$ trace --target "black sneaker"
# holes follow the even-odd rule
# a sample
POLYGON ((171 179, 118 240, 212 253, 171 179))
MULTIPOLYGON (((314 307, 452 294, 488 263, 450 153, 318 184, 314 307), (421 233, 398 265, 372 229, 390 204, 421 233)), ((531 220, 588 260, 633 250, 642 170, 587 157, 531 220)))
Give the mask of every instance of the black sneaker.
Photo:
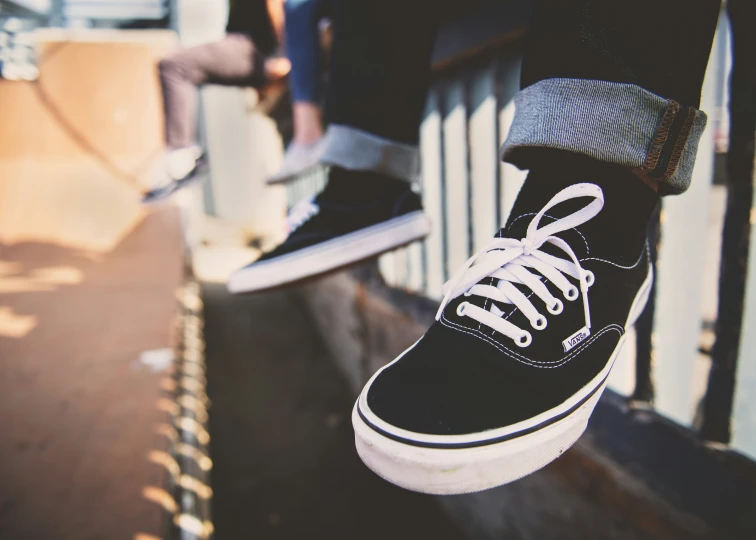
POLYGON ((413 191, 409 183, 373 174, 336 170, 331 171, 327 187, 311 201, 302 201, 293 207, 287 219, 290 234, 283 243, 253 263, 233 273, 228 279, 228 290, 233 293, 253 292, 294 283, 330 272, 376 256, 423 238, 430 232, 430 222, 423 211, 420 196, 413 191))
POLYGON ((367 466, 388 481, 408 489, 433 494, 457 494, 483 490, 511 482, 544 467, 571 446, 583 432, 625 338, 626 329, 635 323, 646 303, 652 280, 645 236, 645 222, 659 198, 634 177, 636 196, 617 190, 618 179, 613 182, 570 184, 545 203, 544 187, 526 181, 507 227, 445 286, 446 295, 434 323, 424 337, 370 379, 355 405, 352 416, 358 453, 367 466))

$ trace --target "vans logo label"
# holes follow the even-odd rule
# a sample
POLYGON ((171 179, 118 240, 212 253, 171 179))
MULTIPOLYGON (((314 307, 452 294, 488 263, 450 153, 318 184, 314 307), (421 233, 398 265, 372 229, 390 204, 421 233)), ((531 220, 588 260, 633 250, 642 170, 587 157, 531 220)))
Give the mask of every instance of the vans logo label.
POLYGON ((584 327, 563 341, 564 352, 568 352, 580 343, 586 339, 590 334, 590 330, 586 327, 584 327))

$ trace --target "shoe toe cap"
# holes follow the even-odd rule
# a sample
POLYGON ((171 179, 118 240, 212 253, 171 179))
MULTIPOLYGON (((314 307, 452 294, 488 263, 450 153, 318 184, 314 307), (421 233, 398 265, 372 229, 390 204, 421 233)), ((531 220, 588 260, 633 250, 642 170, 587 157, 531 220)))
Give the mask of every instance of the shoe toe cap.
MULTIPOLYGON (((597 362, 595 368, 566 364, 558 369, 546 369, 518 362, 490 345, 467 334, 434 325, 429 333, 398 360, 381 371, 363 392, 360 404, 384 424, 410 432, 432 435, 461 435, 481 432, 504 427, 533 418, 562 404, 582 388, 601 371, 601 362, 597 362)), ((594 341, 595 355, 606 363, 618 339, 606 334, 594 341)))

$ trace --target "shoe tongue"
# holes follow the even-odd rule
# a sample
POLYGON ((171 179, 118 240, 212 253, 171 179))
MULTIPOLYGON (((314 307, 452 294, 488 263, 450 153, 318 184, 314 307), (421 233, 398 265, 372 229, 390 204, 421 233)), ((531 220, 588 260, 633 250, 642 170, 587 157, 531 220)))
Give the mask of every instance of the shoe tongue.
MULTIPOLYGON (((524 238, 531 221, 554 196, 565 188, 578 183, 593 183, 602 189, 605 205, 598 214, 588 221, 574 228, 556 235, 564 239, 581 259, 587 255, 608 258, 618 263, 637 260, 639 251, 645 242, 648 222, 660 200, 658 195, 627 169, 617 166, 580 158, 580 161, 568 161, 572 166, 559 171, 552 164, 541 169, 531 170, 518 196, 506 226, 498 232, 497 237, 524 238)), ((539 223, 540 227, 580 210, 592 201, 587 196, 565 201, 549 209, 539 223)))
MULTIPOLYGON (((604 206, 598 215, 581 225, 555 234, 568 244, 578 258, 597 257, 607 258, 619 264, 631 264, 636 261, 640 250, 645 242, 648 221, 660 198, 629 171, 620 167, 589 161, 576 174, 574 169, 558 172, 553 167, 530 171, 527 179, 521 190, 505 227, 499 230, 495 237, 521 239, 526 237, 528 227, 537 214, 562 189, 578 183, 594 183, 602 189, 604 196, 604 206)), ((549 209, 539 222, 539 228, 578 211, 592 201, 587 197, 581 197, 563 202, 549 209)), ((566 253, 547 242, 538 249, 560 258, 568 258, 566 253)), ((490 307, 491 301, 486 298, 471 296, 467 301, 482 308, 490 307)), ((495 303, 504 313, 504 319, 515 309, 514 305, 495 303)), ((497 280, 486 277, 480 284, 495 285, 497 280)), ((532 292, 528 287, 516 285, 527 297, 532 292)))
MULTIPOLYGON (((511 214, 507 226, 499 230, 495 237, 502 238, 524 239, 527 235, 527 230, 540 208, 538 211, 527 212, 517 215, 511 214)), ((538 228, 542 228, 551 223, 578 211, 591 201, 587 197, 580 198, 562 203, 549 210, 539 221, 538 228)), ((584 229, 588 222, 582 225, 574 228, 559 232, 554 235, 564 240, 573 250, 579 259, 588 256, 589 250, 584 229)), ((562 258, 568 257, 564 251, 548 243, 544 243, 539 249, 552 255, 562 258)))
MULTIPOLYGON (((521 239, 527 236, 528 228, 540 209, 537 210, 531 211, 525 211, 518 214, 512 213, 505 227, 501 228, 496 235, 497 238, 512 238, 521 239)), ((589 202, 589 198, 582 198, 562 203, 550 209, 543 215, 538 224, 538 228, 542 228, 547 225, 579 210, 589 202)))

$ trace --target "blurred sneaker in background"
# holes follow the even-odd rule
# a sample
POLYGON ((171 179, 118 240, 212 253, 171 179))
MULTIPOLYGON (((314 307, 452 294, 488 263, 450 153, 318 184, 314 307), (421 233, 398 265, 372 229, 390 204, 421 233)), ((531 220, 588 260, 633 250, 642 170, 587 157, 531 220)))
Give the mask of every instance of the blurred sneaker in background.
POLYGON ((307 144, 292 142, 287 149, 284 156, 281 168, 278 172, 267 179, 268 184, 275 184, 289 181, 313 168, 320 163, 320 159, 323 153, 323 137, 312 143, 307 144))
POLYGON ((283 243, 253 263, 233 273, 228 280, 228 290, 233 293, 253 292, 286 285, 319 276, 379 255, 423 238, 431 231, 430 221, 423 210, 420 196, 413 191, 410 183, 377 173, 344 170, 334 166, 329 172, 329 179, 326 188, 312 200, 302 201, 293 207, 287 219, 289 235, 283 243))
POLYGON ((193 183, 203 177, 201 173, 207 166, 204 150, 196 144, 188 147, 171 150, 165 155, 165 164, 167 176, 167 182, 145 193, 141 201, 147 204, 159 202, 164 200, 177 191, 193 183))

